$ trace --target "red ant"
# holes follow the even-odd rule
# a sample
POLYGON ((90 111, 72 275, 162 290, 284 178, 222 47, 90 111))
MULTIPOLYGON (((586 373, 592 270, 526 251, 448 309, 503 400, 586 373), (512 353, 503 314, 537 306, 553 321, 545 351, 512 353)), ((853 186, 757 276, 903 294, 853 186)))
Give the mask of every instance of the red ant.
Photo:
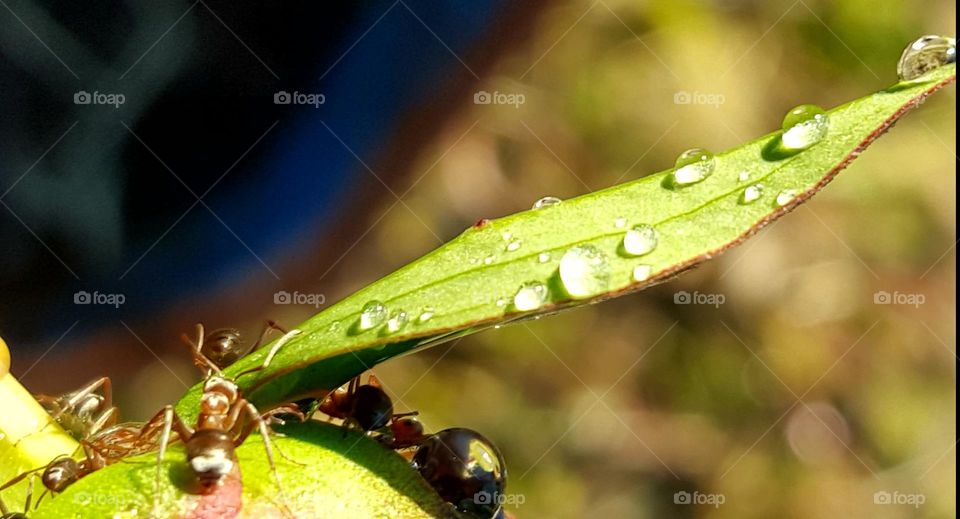
POLYGON ((59 425, 78 441, 94 436, 98 432, 117 423, 119 410, 112 405, 112 385, 110 379, 106 377, 101 377, 85 385, 79 389, 59 396, 35 395, 36 399, 59 425))
MULTIPOLYGON (((155 499, 160 495, 160 485, 162 477, 162 464, 172 433, 176 433, 185 446, 187 461, 197 480, 200 494, 211 494, 230 476, 240 478, 235 448, 244 442, 255 427, 259 429, 272 473, 280 493, 281 500, 285 502, 281 481, 274 462, 273 451, 269 439, 270 430, 267 424, 268 419, 277 414, 292 415, 304 419, 302 413, 293 405, 281 406, 261 414, 256 407, 242 396, 238 384, 224 376, 219 366, 203 353, 204 336, 202 326, 198 324, 198 341, 189 343, 193 346, 194 362, 206 370, 209 374, 203 388, 199 412, 195 428, 188 427, 176 413, 172 405, 167 405, 145 424, 142 439, 149 439, 159 434, 159 447, 157 461, 155 499), (241 420, 244 413, 249 421, 241 420)), ((293 330, 279 339, 261 365, 244 373, 260 370, 266 367, 278 349, 301 331, 293 330)), ((154 507, 156 511, 158 505, 155 500, 154 507)))

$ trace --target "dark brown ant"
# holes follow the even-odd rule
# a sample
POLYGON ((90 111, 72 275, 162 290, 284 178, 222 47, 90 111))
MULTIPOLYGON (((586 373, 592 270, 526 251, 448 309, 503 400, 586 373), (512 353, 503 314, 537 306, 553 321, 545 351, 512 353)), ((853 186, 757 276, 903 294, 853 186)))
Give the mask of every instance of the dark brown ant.
MULTIPOLYGON (((144 426, 143 439, 149 440, 159 434, 155 500, 160 494, 160 485, 162 477, 162 463, 173 432, 185 445, 187 461, 196 478, 199 494, 210 494, 223 484, 227 477, 240 477, 235 448, 244 442, 254 428, 258 428, 264 445, 270 467, 280 493, 281 502, 286 502, 281 481, 274 462, 273 451, 269 439, 270 432, 267 422, 274 414, 297 415, 303 420, 303 415, 293 405, 281 406, 261 414, 256 407, 242 396, 238 385, 232 380, 225 377, 220 368, 202 352, 203 342, 202 326, 198 326, 198 341, 192 343, 194 362, 210 373, 204 385, 200 403, 200 409, 195 428, 188 427, 176 413, 172 405, 167 405, 144 426), (242 420, 244 413, 248 420, 242 420)), ((263 363, 250 371, 262 369, 267 366, 279 347, 301 331, 293 330, 279 339, 263 363)), ((155 501, 154 508, 156 513, 159 504, 155 501)))
POLYGON ((501 513, 501 497, 506 485, 507 472, 503 458, 496 446, 476 431, 464 428, 454 428, 444 430, 430 436, 420 443, 411 463, 445 501, 449 502, 461 512, 475 517, 489 519, 501 513))
POLYGON ((378 379, 373 375, 369 375, 367 384, 360 385, 360 376, 354 378, 347 384, 330 393, 318 406, 318 410, 334 418, 342 419, 346 428, 357 428, 365 432, 376 432, 388 429, 389 440, 383 442, 396 449, 412 446, 423 437, 423 428, 419 421, 414 418, 418 413, 414 412, 394 414, 392 401, 382 388, 378 379))

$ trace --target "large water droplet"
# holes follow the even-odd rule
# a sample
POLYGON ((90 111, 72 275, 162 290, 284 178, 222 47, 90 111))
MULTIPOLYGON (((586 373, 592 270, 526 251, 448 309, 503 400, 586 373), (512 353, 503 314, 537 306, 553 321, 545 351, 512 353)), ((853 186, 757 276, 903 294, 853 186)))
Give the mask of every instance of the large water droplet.
POLYGON ((561 199, 556 197, 550 196, 546 196, 536 201, 533 205, 531 209, 539 209, 556 205, 561 203, 563 201, 561 199))
POLYGON ((545 263, 551 260, 551 254, 548 252, 543 252, 538 255, 538 262, 541 263, 545 263))
POLYGON ((717 161, 711 152, 701 148, 694 148, 683 152, 677 159, 673 176, 674 184, 678 186, 684 186, 697 183, 705 179, 713 173, 717 161))
POLYGON ((786 205, 790 203, 799 193, 799 191, 795 189, 783 189, 777 196, 775 201, 777 206, 781 207, 786 205))
POLYGON ((626 253, 635 256, 645 255, 653 251, 658 246, 658 233, 651 225, 645 224, 637 224, 624 234, 623 243, 623 247, 626 253))
POLYGON ((386 331, 389 333, 395 333, 405 327, 409 320, 409 314, 403 310, 395 310, 386 321, 386 331))
POLYGON ((368 330, 381 325, 387 320, 387 307, 380 301, 373 300, 366 303, 362 309, 359 319, 358 326, 361 331, 368 330))
POLYGON ((541 307, 547 300, 549 293, 547 286, 543 283, 538 281, 531 281, 520 286, 513 299, 513 305, 519 311, 528 311, 535 310, 541 307))
POLYGON ((744 189, 739 199, 739 203, 745 205, 750 204, 758 200, 762 197, 764 186, 758 183, 749 186, 744 189))
POLYGON ((647 280, 651 276, 653 268, 651 265, 645 264, 641 264, 636 266, 635 266, 632 272, 632 277, 635 282, 641 282, 647 280))
POLYGON ((571 248, 566 251, 560 261, 559 272, 560 278, 568 294, 575 298, 585 298, 602 293, 608 289, 609 285, 610 270, 607 255, 592 245, 579 245, 571 248))
POLYGON ((784 147, 793 150, 801 150, 809 148, 822 140, 827 135, 829 128, 829 117, 820 107, 811 104, 799 105, 786 113, 782 126, 783 132, 781 136, 781 141, 784 147))
POLYGON ((931 71, 949 63, 956 63, 956 42, 954 38, 932 35, 927 35, 919 38, 905 48, 898 63, 897 72, 901 81, 909 81, 920 77, 931 71))
POLYGON ((431 319, 434 315, 435 311, 433 307, 428 306, 423 308, 418 318, 419 323, 423 323, 431 319))

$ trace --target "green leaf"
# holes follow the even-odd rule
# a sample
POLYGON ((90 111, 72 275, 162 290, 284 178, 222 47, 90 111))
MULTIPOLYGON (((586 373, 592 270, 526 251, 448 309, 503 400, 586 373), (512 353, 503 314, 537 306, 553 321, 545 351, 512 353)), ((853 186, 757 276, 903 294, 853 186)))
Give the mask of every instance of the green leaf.
MULTIPOLYGON (((446 244, 323 311, 297 327, 302 333, 281 348, 268 368, 239 378, 244 394, 263 409, 309 395, 320 396, 380 362, 417 348, 491 325, 625 294, 664 280, 731 248, 815 194, 906 112, 921 103, 926 96, 955 80, 955 64, 939 68, 918 81, 901 83, 829 111, 830 127, 827 137, 806 151, 790 154, 779 149, 779 131, 717 155, 716 170, 703 182, 681 188, 670 187, 670 170, 541 209, 526 211, 474 226, 446 244), (576 299, 566 292, 558 274, 558 263, 566 251, 577 245, 591 245, 606 255, 610 283, 589 298, 576 299), (362 332, 357 325, 363 306, 370 301, 382 301, 390 311, 404 310, 411 316, 408 324, 395 333, 386 333, 384 326, 362 332), (653 252, 638 258, 625 255, 621 245, 625 230, 615 223, 622 217, 628 227, 643 223, 654 225, 659 234, 659 244, 653 252), (511 302, 521 283, 541 281, 550 287, 548 303, 535 311, 521 312, 509 304, 502 306, 497 301, 511 302), (763 197, 750 205, 738 203, 745 186, 763 183, 763 197), (651 277, 639 282, 633 280, 634 267, 649 264, 651 277), (796 190, 797 196, 782 207, 774 201, 784 190, 796 190), (427 308, 433 316, 422 322, 418 317, 427 308), (744 183, 738 176, 745 171, 750 179, 744 183), (517 250, 508 250, 509 243, 519 243, 517 250)), ((195 418, 201 389, 195 385, 178 404, 177 410, 187 421, 195 418)), ((263 362, 267 348, 246 357, 225 372, 234 376, 263 362)))
MULTIPOLYGON (((419 476, 404 458, 366 436, 327 423, 309 422, 276 428, 286 437, 272 437, 277 467, 286 500, 282 499, 265 457, 262 438, 254 433, 237 451, 242 473, 242 517, 283 517, 282 505, 296 517, 403 517, 407 518, 457 517, 451 508, 419 476), (302 461, 302 465, 287 460, 277 454, 277 448, 292 460, 302 461)), ((156 452, 127 459, 83 478, 54 499, 47 498, 36 511, 30 514, 31 519, 79 517, 146 517, 154 507, 156 452)), ((195 510, 201 497, 186 492, 193 479, 185 462, 182 444, 172 444, 163 462, 158 517, 179 517, 195 510)), ((237 503, 228 484, 217 491, 216 498, 220 504, 237 503)))

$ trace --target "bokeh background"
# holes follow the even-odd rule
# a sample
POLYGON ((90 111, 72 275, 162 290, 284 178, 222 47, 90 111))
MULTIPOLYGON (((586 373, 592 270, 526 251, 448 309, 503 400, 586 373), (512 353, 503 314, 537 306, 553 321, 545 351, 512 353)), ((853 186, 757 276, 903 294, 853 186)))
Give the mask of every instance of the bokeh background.
MULTIPOLYGON (((253 337, 267 318, 294 325, 316 312, 313 306, 273 304, 278 290, 322 295, 326 306, 441 244, 478 219, 524 210, 544 194, 568 198, 668 168, 686 147, 725 149, 778 127, 785 111, 801 102, 830 107, 893 84, 900 50, 922 33, 955 35, 955 6, 944 1, 842 1, 636 2, 375 2, 339 7, 296 2, 268 8, 247 3, 91 4, 72 6, 2 0, 0 85, 4 114, 0 230, 4 249, 0 330, 14 352, 13 370, 32 391, 58 393, 101 375, 111 376, 126 417, 143 419, 198 378, 177 338, 196 322, 236 327, 253 337), (73 104, 71 96, 79 90, 125 93, 121 108, 73 104), (322 107, 274 105, 275 92, 324 93, 322 107), (78 290, 126 296, 121 307, 72 304, 78 290), (484 91, 522 104, 477 104, 474 96, 484 91)), ((508 460, 515 515, 531 517, 956 517, 955 88, 950 87, 909 115, 820 194, 740 247, 673 281, 631 296, 520 325, 491 330, 384 364, 375 371, 401 409, 418 409, 429 429, 468 426, 492 438, 508 460), (680 292, 723 296, 720 306, 676 304, 680 292), (724 502, 718 506, 674 503, 677 491, 724 502), (875 504, 876 492, 924 503, 920 506, 875 504), (882 293, 898 294, 923 304, 883 304, 882 293)))

